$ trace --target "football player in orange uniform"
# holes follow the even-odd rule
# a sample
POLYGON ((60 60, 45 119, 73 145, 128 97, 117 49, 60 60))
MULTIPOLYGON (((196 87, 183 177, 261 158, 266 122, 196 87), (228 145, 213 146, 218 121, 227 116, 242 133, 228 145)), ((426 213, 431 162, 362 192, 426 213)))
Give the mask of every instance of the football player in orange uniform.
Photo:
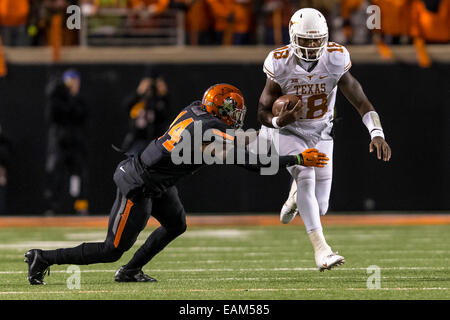
MULTIPOLYGON (((215 145, 221 157, 235 156, 233 152, 227 153, 221 151, 230 151, 226 146, 235 144, 234 130, 242 127, 246 110, 242 93, 238 88, 228 84, 217 84, 205 91, 202 101, 195 101, 182 110, 162 136, 150 142, 144 150, 119 163, 114 174, 114 180, 117 186, 116 197, 110 213, 107 236, 104 242, 83 243, 76 247, 51 250, 31 249, 25 255, 25 260, 28 264, 28 279, 31 284, 44 284, 43 279, 46 272, 52 264, 71 264, 82 265, 117 261, 123 253, 132 247, 141 231, 145 228, 151 214, 161 223, 160 227, 153 231, 145 242, 136 252, 130 261, 115 273, 115 282, 151 282, 157 280, 143 273, 142 268, 147 263, 168 244, 186 230, 185 212, 178 195, 175 185, 180 179, 209 164, 202 159, 195 161, 195 153, 215 145), (182 163, 174 164, 174 158, 184 144, 182 151, 190 157, 182 163)), ((295 165, 324 167, 329 159, 316 149, 309 149, 299 154, 279 157, 279 167, 285 167, 295 165)), ((266 165, 260 163, 252 164, 247 160, 242 166, 251 170, 266 165)))

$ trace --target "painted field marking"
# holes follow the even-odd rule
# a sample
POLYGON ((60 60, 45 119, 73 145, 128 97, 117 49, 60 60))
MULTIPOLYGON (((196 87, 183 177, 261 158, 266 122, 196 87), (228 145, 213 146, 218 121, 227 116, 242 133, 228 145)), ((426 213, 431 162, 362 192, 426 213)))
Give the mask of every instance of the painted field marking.
MULTIPOLYGON (((209 254, 229 252, 239 252, 243 254, 264 254, 260 251, 271 251, 269 253, 274 253, 299 254, 298 251, 290 250, 278 250, 281 249, 286 249, 286 246, 258 246, 242 246, 238 247, 218 246, 205 246, 183 247, 170 247, 166 248, 164 254, 182 254, 189 255, 184 252, 196 252, 196 254, 209 254), (249 252, 244 251, 254 250, 256 249, 259 251, 249 252)), ((338 247, 341 246, 352 252, 367 252, 368 250, 387 254, 402 253, 400 254, 413 253, 442 254, 450 253, 450 250, 420 250, 412 249, 407 246, 405 246, 403 250, 380 249, 380 245, 372 246, 349 244, 345 244, 341 245, 337 244, 334 246, 338 247), (362 248, 359 250, 352 249, 355 248, 362 248)), ((79 245, 79 242, 71 241, 27 241, 27 242, 4 244, 0 244, 0 250, 5 249, 24 250, 32 248, 54 249, 64 247, 73 247, 79 245)), ((138 246, 144 243, 144 240, 137 240, 135 246, 138 246)), ((416 247, 415 245, 410 247, 416 247)))
MULTIPOLYGON (((185 269, 145 269, 144 272, 225 272, 248 271, 317 271, 317 268, 299 267, 292 268, 217 268, 207 269, 203 268, 185 269)), ((449 270, 450 267, 382 267, 382 270, 449 270)), ((116 269, 106 270, 108 269, 100 270, 81 270, 82 273, 95 273, 114 272, 118 271, 116 269)), ((355 268, 357 267, 350 268, 340 267, 336 270, 348 271, 363 270, 367 269, 363 267, 355 268)), ((27 271, 0 271, 0 274, 23 274, 27 273, 27 271)), ((54 273, 66 273, 66 270, 56 270, 50 272, 54 273)))
MULTIPOLYGON (((80 291, 72 290, 69 290, 65 291, 0 291, 0 295, 17 294, 64 294, 71 293, 69 294, 78 293, 118 293, 117 291, 103 290, 84 290, 80 291)), ((126 294, 126 291, 121 292, 126 294)))
MULTIPOLYGON (((258 291, 266 292, 289 291, 335 291, 337 290, 342 291, 342 289, 336 288, 260 288, 253 288, 245 289, 247 288, 227 289, 187 289, 189 290, 175 288, 173 289, 151 289, 152 292, 223 292, 233 291, 254 292, 260 292, 258 291)), ((123 293, 128 294, 138 292, 135 290, 126 291, 92 290, 77 291, 69 290, 67 291, 0 291, 0 295, 34 294, 79 294, 102 293, 112 293, 116 294, 123 293)), ((402 288, 399 287, 395 288, 380 288, 375 290, 389 291, 418 291, 420 290, 425 291, 432 290, 441 291, 449 290, 449 288, 441 287, 419 288, 402 288)), ((344 291, 369 291, 373 293, 374 289, 360 288, 345 288, 344 291)))

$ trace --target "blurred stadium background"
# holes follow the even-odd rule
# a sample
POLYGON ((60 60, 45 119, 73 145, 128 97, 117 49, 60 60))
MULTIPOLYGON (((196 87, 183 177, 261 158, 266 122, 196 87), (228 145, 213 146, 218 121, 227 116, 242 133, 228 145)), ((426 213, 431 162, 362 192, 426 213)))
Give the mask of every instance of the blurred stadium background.
MULTIPOLYGON (((46 150, 49 125, 45 113, 47 101, 46 90, 48 83, 68 69, 76 69, 81 76, 80 95, 86 103, 89 115, 86 130, 87 152, 82 155, 88 164, 88 199, 90 216, 108 214, 114 196, 113 171, 122 156, 111 148, 111 144, 120 146, 129 129, 129 114, 123 107, 123 100, 136 90, 142 77, 157 72, 164 79, 168 89, 167 111, 170 118, 191 101, 200 99, 205 89, 213 83, 228 82, 238 86, 244 93, 248 110, 246 128, 257 128, 256 112, 258 99, 265 81, 262 64, 269 51, 288 43, 287 25, 291 14, 301 7, 314 7, 326 14, 331 39, 349 47, 353 64, 351 71, 362 84, 368 96, 381 116, 387 139, 393 149, 393 159, 387 164, 378 161, 368 151, 369 136, 357 113, 340 93, 337 98, 336 115, 343 120, 336 125, 333 186, 329 211, 350 213, 369 212, 447 212, 450 208, 450 133, 449 126, 450 16, 450 0, 392 0, 293 1, 285 0, 105 0, 78 1, 56 0, 0 0, 0 24, 2 45, 0 63, 0 121, 4 155, 2 167, 7 169, 7 183, 2 184, 3 215, 43 215, 46 210, 44 195, 46 150), (375 3, 381 10, 381 29, 368 30, 366 23, 371 13, 367 8, 375 3), (75 11, 66 9, 71 5, 78 5, 82 12, 80 21, 71 20, 75 11), (80 22, 80 29, 68 30, 67 21, 80 22)), ((181 182, 179 188, 187 212, 198 214, 223 213, 277 213, 288 192, 290 178, 286 172, 273 176, 259 176, 238 168, 212 166, 181 182), (226 188, 227 196, 215 191, 226 188)), ((68 199, 61 213, 73 213, 73 199, 68 199)))

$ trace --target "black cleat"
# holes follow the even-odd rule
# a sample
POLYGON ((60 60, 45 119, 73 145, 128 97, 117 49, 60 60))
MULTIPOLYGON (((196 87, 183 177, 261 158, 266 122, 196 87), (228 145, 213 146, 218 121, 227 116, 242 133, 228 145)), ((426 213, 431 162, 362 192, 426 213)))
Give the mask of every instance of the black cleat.
POLYGON ((115 277, 115 281, 118 282, 156 282, 157 280, 143 273, 144 272, 140 269, 126 269, 124 265, 116 272, 115 277))
POLYGON ((45 285, 45 282, 42 281, 47 271, 50 276, 50 268, 49 270, 50 265, 43 258, 41 254, 43 250, 37 249, 30 249, 25 255, 25 261, 28 265, 28 280, 31 285, 45 285))

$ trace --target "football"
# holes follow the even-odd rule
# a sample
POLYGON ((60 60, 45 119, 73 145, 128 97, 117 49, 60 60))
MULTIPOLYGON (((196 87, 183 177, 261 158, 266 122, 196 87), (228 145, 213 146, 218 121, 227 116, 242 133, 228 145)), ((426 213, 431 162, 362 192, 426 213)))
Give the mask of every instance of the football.
POLYGON ((283 106, 287 103, 288 103, 287 110, 291 109, 295 106, 299 99, 296 95, 283 95, 278 98, 273 104, 272 108, 272 112, 274 116, 278 116, 283 106))

